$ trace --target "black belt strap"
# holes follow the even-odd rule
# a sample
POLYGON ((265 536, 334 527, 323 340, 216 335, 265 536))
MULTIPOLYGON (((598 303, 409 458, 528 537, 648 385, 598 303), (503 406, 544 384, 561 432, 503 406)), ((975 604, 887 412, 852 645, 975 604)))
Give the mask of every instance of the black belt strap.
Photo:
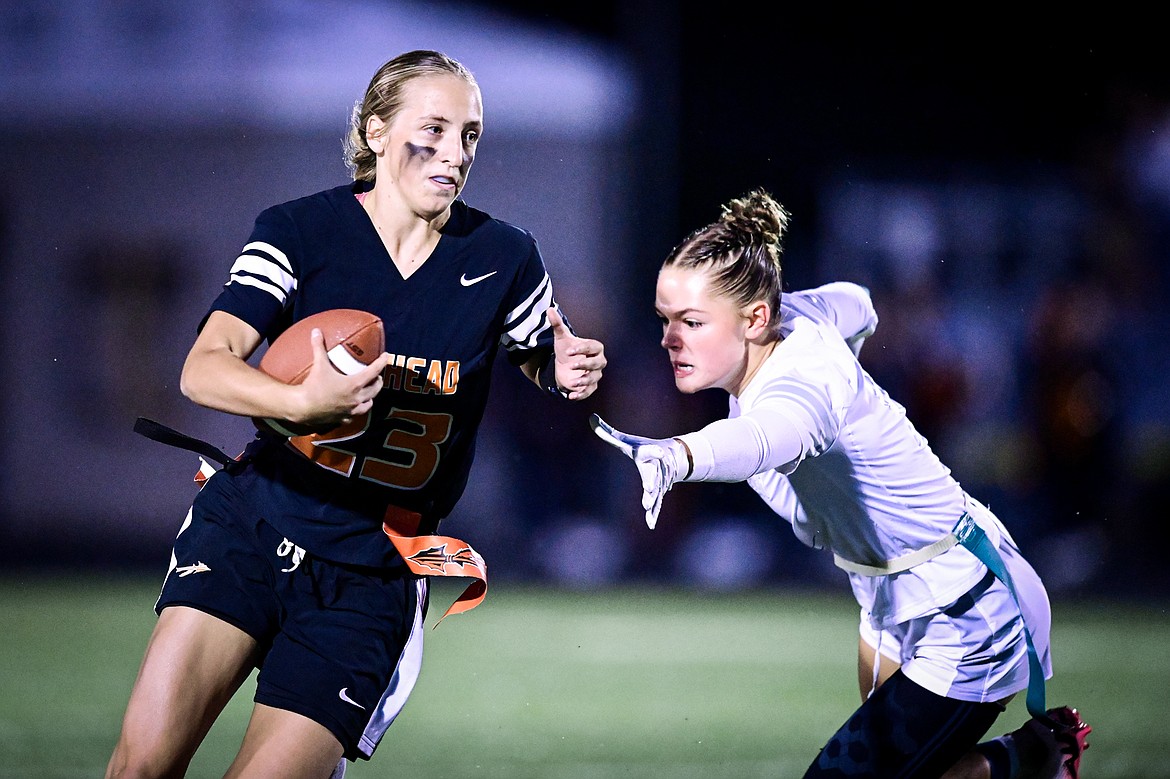
POLYGON ((138 417, 134 425, 134 432, 156 441, 169 445, 195 452, 207 459, 215 462, 226 468, 240 463, 239 462, 211 444, 184 434, 158 422, 142 417, 138 417))

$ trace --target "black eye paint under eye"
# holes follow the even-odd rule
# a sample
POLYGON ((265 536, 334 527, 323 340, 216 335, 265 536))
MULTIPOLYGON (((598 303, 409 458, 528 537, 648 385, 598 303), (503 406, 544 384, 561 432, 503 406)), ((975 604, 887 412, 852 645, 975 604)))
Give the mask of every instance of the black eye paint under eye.
POLYGON ((435 156, 437 152, 436 148, 418 145, 408 142, 404 144, 407 153, 412 157, 420 157, 425 160, 429 160, 435 156))

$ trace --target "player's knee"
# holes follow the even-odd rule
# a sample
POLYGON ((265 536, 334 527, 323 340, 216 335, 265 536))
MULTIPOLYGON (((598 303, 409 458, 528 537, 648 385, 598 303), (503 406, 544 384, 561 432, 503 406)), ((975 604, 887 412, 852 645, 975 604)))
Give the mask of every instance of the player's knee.
POLYGON ((105 779, 165 779, 169 777, 183 777, 183 771, 170 771, 150 762, 139 762, 131 760, 112 760, 107 769, 105 779))
POLYGON ((170 756, 161 755, 157 749, 151 749, 149 745, 135 744, 123 737, 116 747, 107 767, 105 779, 169 779, 173 776, 177 779, 185 775, 186 761, 170 756))

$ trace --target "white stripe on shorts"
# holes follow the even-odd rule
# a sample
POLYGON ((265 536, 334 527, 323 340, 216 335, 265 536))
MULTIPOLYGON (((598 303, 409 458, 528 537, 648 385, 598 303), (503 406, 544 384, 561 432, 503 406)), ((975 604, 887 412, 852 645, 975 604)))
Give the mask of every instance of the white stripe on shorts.
POLYGON ((359 750, 368 758, 373 755, 376 746, 403 708, 413 689, 420 674, 423 654, 424 622, 423 610, 427 595, 428 580, 420 577, 416 583, 416 607, 414 620, 410 635, 405 645, 389 684, 364 731, 358 745, 359 750))

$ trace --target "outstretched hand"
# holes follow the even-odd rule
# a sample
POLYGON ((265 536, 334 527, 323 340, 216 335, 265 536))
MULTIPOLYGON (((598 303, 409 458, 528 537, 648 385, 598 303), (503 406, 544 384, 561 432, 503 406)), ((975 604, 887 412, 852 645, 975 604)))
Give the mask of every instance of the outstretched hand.
POLYGON ((550 307, 547 312, 554 336, 555 379, 558 386, 570 400, 583 400, 595 392, 607 362, 602 342, 593 339, 581 338, 573 334, 563 320, 555 307, 550 307))
POLYGON ((596 414, 590 416, 590 427, 599 438, 614 447, 633 460, 638 469, 643 487, 642 503, 647 526, 654 530, 665 494, 677 480, 680 464, 686 460, 684 445, 678 439, 651 439, 624 433, 615 429, 596 414))

